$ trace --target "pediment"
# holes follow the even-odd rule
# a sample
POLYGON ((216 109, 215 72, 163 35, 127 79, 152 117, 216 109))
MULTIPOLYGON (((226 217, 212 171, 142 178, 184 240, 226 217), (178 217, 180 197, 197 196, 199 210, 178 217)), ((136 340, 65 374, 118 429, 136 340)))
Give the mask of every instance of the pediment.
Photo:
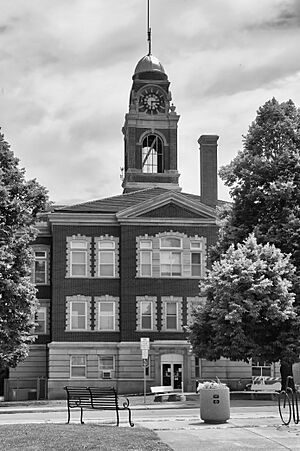
POLYGON ((209 222, 216 220, 216 213, 214 209, 206 205, 195 199, 196 196, 189 198, 188 196, 178 192, 169 191, 165 193, 137 204, 118 213, 116 217, 120 220, 131 219, 163 218, 161 219, 191 220, 196 219, 209 222))

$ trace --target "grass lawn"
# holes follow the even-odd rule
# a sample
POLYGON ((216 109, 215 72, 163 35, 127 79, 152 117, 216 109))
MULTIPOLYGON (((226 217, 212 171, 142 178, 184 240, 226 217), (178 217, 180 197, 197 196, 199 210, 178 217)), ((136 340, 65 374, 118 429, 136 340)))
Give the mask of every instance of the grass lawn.
POLYGON ((133 451, 169 451, 172 449, 168 445, 164 444, 153 431, 138 427, 131 428, 127 427, 121 427, 93 424, 82 425, 78 424, 26 424, 0 425, 0 448, 4 451, 43 451, 47 450, 64 451, 85 450, 118 451, 130 450, 133 451))

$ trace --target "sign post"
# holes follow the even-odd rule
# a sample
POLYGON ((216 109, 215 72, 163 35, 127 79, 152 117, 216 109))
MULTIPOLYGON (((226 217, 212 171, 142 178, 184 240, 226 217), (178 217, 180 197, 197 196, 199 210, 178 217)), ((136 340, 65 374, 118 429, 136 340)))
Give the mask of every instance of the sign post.
POLYGON ((143 376, 144 384, 144 403, 146 403, 146 367, 148 367, 148 353, 150 346, 150 340, 148 337, 144 337, 140 339, 140 346, 142 353, 143 376))

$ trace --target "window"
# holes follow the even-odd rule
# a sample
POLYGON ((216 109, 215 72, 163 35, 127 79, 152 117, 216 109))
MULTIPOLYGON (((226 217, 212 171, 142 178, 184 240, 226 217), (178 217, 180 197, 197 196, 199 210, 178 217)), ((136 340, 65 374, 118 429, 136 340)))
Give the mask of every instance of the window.
POLYGON ((46 322, 47 308, 45 307, 40 307, 37 312, 36 317, 36 321, 37 325, 35 327, 35 333, 38 334, 46 334, 46 322))
POLYGON ((254 361, 253 359, 252 364, 252 376, 271 376, 271 365, 263 361, 254 361))
POLYGON ((99 330, 114 330, 115 328, 115 306, 114 302, 99 302, 99 317, 98 322, 99 326, 99 330))
POLYGON ((77 236, 67 237, 67 277, 81 278, 90 277, 90 248, 91 238, 89 238, 84 236, 78 235, 77 236))
POLYGON ((202 256, 202 242, 200 241, 191 241, 191 276, 194 277, 198 277, 200 278, 202 274, 201 269, 202 271, 202 264, 201 266, 202 260, 201 262, 202 256))
POLYGON ((74 301, 73 300, 70 304, 71 314, 71 329, 74 330, 86 330, 87 326, 87 306, 86 302, 74 301))
POLYGON ((162 330, 169 331, 181 331, 182 325, 182 298, 179 298, 171 296, 169 297, 162 297, 162 330))
POLYGON ((118 317, 119 319, 118 311, 119 299, 111 296, 106 295, 99 297, 95 297, 96 313, 96 329, 100 331, 114 331, 118 330, 118 317))
POLYGON ((169 248, 170 250, 161 250, 160 253, 161 277, 168 277, 181 276, 182 272, 181 251, 179 252, 171 249, 180 249, 182 246, 181 239, 169 237, 164 237, 166 238, 161 238, 160 245, 161 249, 165 249, 169 248))
POLYGON ((142 173, 163 173, 163 146, 161 138, 156 135, 149 135, 144 138, 142 145, 142 173))
POLYGON ((85 331, 90 330, 91 326, 91 297, 78 295, 76 296, 68 296, 66 299, 66 331, 85 331))
POLYGON ((178 306, 176 302, 170 301, 165 303, 166 324, 166 330, 173 329, 177 329, 178 313, 178 306))
POLYGON ((137 253, 137 261, 136 273, 137 277, 166 278, 184 278, 186 279, 195 278, 199 279, 205 276, 206 254, 206 238, 195 235, 191 237, 179 232, 168 231, 156 234, 155 236, 145 235, 136 237, 137 253))
POLYGON ((152 321, 153 323, 153 305, 151 301, 141 301, 141 310, 140 308, 141 316, 141 329, 146 329, 151 330, 153 326, 152 321))
POLYGON ((98 241, 98 264, 99 262, 98 269, 98 277, 115 277, 115 241, 98 241))
POLYGON ((72 355, 74 356, 70 356, 70 377, 73 378, 85 378, 86 376, 86 356, 84 355, 72 355))
POLYGON ((141 331, 145 330, 149 331, 150 330, 157 330, 157 315, 156 311, 157 307, 157 302, 156 297, 144 296, 138 297, 136 298, 137 302, 137 330, 141 331))
POLYGON ((114 356, 110 355, 107 355, 103 356, 99 356, 99 369, 100 377, 104 379, 111 379, 112 377, 112 372, 114 371, 115 367, 114 356))
POLYGON ((41 245, 34 245, 33 248, 34 255, 34 259, 32 271, 32 281, 37 285, 45 285, 49 283, 49 246, 41 245))
POLYGON ((114 370, 114 356, 108 355, 104 356, 99 357, 99 367, 100 371, 107 370, 114 370))
POLYGON ((78 241, 74 242, 71 242, 71 275, 77 277, 85 277, 87 274, 87 243, 85 242, 78 241))
POLYGON ((113 278, 118 277, 118 244, 119 238, 106 235, 96 238, 95 239, 95 247, 96 265, 95 276, 103 278, 113 278))
POLYGON ((35 258, 34 265, 34 282, 37 284, 46 284, 47 280, 47 253, 44 251, 35 251, 34 254, 35 258))

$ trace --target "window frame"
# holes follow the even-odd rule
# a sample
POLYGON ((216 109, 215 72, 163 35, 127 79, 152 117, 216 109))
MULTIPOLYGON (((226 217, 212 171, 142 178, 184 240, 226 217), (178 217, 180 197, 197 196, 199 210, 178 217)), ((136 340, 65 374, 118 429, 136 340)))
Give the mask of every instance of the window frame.
POLYGON ((115 278, 116 271, 115 266, 116 247, 116 243, 112 240, 101 240, 97 242, 97 251, 98 255, 97 266, 97 277, 102 278, 115 278), (103 255, 111 255, 112 257, 112 263, 109 264, 105 263, 101 263, 101 256, 105 256, 103 255), (108 266, 112 268, 112 274, 110 275, 105 274, 101 274, 101 266, 108 266), (110 248, 105 248, 104 246, 101 250, 101 245, 106 244, 104 243, 108 243, 114 245, 110 248))
POLYGON ((98 315, 97 322, 97 330, 101 332, 106 331, 110 331, 114 332, 116 329, 116 314, 115 309, 116 311, 116 305, 114 301, 112 300, 97 300, 98 305, 97 314, 98 315), (110 315, 106 315, 102 313, 102 318, 104 317, 108 318, 112 318, 112 323, 113 327, 111 328, 101 328, 101 306, 103 306, 103 304, 111 304, 112 306, 112 314, 110 315))
POLYGON ((74 355, 70 355, 70 379, 78 379, 82 378, 86 379, 87 375, 87 356, 84 354, 72 354, 74 355), (72 364, 74 359, 79 357, 84 358, 84 364, 80 365, 78 364, 76 365, 72 364), (74 376, 73 371, 76 368, 84 368, 84 376, 82 375, 75 375, 74 376))
POLYGON ((140 301, 140 330, 143 331, 148 331, 153 330, 154 318, 154 311, 153 313, 154 308, 153 301, 149 299, 145 299, 140 301), (143 314, 143 304, 145 303, 150 304, 150 315, 147 315, 143 314), (143 318, 144 320, 146 316, 146 318, 150 317, 150 326, 149 328, 143 327, 143 318))
POLYGON ((69 278, 78 279, 83 278, 83 279, 91 277, 91 242, 92 238, 81 235, 77 235, 69 236, 66 238, 67 256, 67 264, 66 277, 69 278), (75 253, 82 254, 84 255, 84 262, 74 262, 75 253), (77 265, 77 267, 81 266, 84 267, 84 274, 75 274, 74 270, 77 265))
POLYGON ((182 325, 183 318, 182 313, 183 299, 182 297, 168 296, 163 296, 161 299, 161 309, 162 315, 161 330, 164 332, 183 332, 182 325), (169 304, 175 304, 176 306, 176 328, 171 328, 167 327, 168 325, 168 317, 171 314, 167 314, 167 305, 169 304))
POLYGON ((70 312, 70 331, 74 332, 83 331, 87 331, 88 329, 87 324, 88 326, 88 317, 87 319, 88 313, 88 305, 87 301, 83 300, 77 300, 73 299, 75 300, 70 300, 69 306, 70 312), (85 312, 84 315, 78 315, 78 317, 84 317, 85 328, 74 328, 73 325, 73 317, 74 319, 73 310, 74 312, 73 307, 74 304, 83 304, 85 312))
POLYGON ((34 322, 38 323, 39 326, 40 324, 40 322, 38 320, 38 316, 42 311, 44 315, 44 321, 43 319, 44 325, 43 330, 41 331, 37 330, 37 326, 35 326, 35 330, 34 333, 38 335, 43 335, 47 334, 47 307, 45 306, 41 306, 37 309, 36 316, 36 321, 34 322))

